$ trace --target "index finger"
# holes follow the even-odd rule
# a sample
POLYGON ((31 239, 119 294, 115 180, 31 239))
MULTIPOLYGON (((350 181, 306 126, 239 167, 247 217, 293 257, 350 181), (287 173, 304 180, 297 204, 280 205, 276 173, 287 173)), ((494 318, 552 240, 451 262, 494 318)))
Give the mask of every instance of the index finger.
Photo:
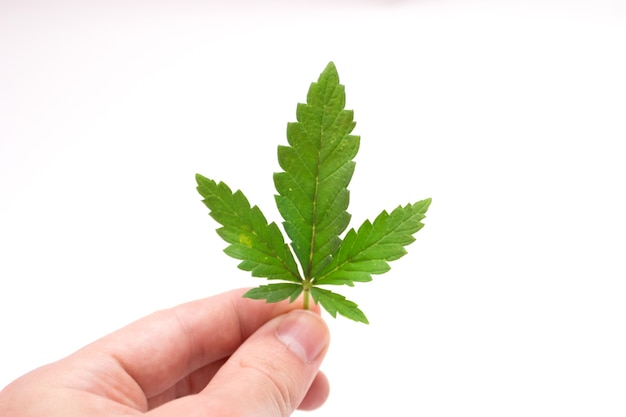
POLYGON ((303 308, 300 300, 293 303, 283 302, 269 304, 256 300, 241 298, 246 289, 239 289, 203 299, 190 302, 168 309, 156 312, 125 327, 97 341, 85 348, 83 354, 95 353, 108 355, 116 360, 121 367, 141 388, 144 394, 148 398, 163 392, 186 376, 208 364, 230 356, 248 337, 269 320, 297 308, 303 308))

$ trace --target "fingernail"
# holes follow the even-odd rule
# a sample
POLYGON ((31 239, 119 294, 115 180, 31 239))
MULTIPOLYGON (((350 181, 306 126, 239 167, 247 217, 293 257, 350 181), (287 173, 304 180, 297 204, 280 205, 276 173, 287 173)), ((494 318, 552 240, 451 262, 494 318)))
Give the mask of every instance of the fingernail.
POLYGON ((306 362, 310 363, 316 359, 329 343, 329 335, 328 330, 325 324, 319 316, 309 311, 300 310, 289 313, 279 325, 277 331, 277 336, 289 349, 306 362))

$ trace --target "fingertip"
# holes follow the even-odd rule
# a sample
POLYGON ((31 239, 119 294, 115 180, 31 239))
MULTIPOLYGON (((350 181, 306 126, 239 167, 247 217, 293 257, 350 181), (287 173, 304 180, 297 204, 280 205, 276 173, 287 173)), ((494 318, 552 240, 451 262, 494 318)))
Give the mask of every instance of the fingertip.
POLYGON ((248 338, 228 359, 200 395, 206 402, 204 412, 208 414, 220 411, 219 415, 264 415, 289 416, 296 408, 313 409, 319 407, 328 397, 328 383, 325 377, 319 373, 319 368, 329 345, 329 330, 321 316, 311 311, 293 310, 268 322, 248 338), (238 401, 243 395, 248 399, 244 402, 238 401))
POLYGON ((326 401, 330 392, 330 386, 327 376, 322 372, 318 372, 302 402, 300 404, 298 408, 299 410, 308 411, 314 410, 322 406, 326 401))
POLYGON ((278 338, 285 346, 308 364, 313 363, 328 346, 330 337, 327 325, 318 314, 313 313, 309 311, 300 310, 287 313, 284 318, 277 328, 276 333, 278 338))

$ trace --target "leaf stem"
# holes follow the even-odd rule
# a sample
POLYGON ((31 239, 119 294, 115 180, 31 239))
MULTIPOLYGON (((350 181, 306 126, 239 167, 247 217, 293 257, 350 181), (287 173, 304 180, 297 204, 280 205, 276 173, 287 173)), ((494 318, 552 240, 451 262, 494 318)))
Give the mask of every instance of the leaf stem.
POLYGON ((304 290, 304 294, 303 307, 305 310, 309 310, 310 308, 309 303, 309 299, 310 291, 308 290, 304 290))
POLYGON ((306 311, 310 309, 310 291, 312 287, 312 283, 308 280, 304 280, 303 283, 303 307, 306 311))

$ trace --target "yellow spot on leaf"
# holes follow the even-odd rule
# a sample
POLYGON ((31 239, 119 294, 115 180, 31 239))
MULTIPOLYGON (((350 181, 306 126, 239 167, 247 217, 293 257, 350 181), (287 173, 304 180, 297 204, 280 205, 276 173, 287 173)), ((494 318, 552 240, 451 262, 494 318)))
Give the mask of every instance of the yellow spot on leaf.
POLYGON ((252 241, 248 235, 244 234, 240 234, 239 239, 239 243, 240 243, 250 248, 252 247, 252 241))

